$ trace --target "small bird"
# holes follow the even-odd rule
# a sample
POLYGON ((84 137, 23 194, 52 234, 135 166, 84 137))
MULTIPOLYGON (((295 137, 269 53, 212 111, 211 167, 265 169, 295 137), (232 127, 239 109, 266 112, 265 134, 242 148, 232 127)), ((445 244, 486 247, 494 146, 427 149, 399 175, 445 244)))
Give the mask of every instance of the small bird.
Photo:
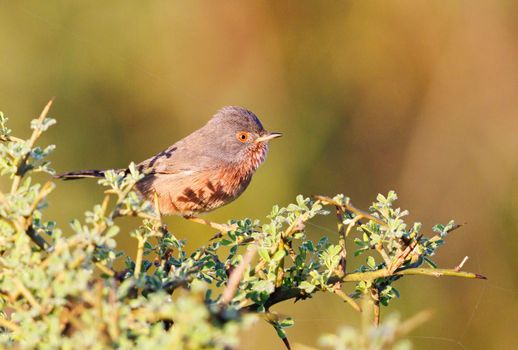
MULTIPOLYGON (((267 132, 256 115, 245 107, 227 106, 219 110, 205 125, 158 154, 138 164, 137 169, 145 175, 136 185, 136 189, 145 199, 153 201, 156 195, 161 215, 180 215, 186 217, 193 217, 200 213, 211 211, 231 202, 241 195, 249 184, 254 173, 267 156, 269 141, 283 135, 276 132, 267 132)), ((60 174, 55 177, 65 180, 104 177, 106 170, 84 170, 60 174)))

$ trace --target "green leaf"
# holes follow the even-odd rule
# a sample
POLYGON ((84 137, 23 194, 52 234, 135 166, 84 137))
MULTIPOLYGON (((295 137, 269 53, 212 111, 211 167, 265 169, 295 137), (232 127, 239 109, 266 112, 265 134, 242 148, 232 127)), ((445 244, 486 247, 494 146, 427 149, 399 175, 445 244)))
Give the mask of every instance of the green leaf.
POLYGON ((424 257, 424 260, 433 268, 437 268, 437 264, 432 260, 427 257, 424 257))
POLYGON ((253 286, 253 290, 259 292, 263 292, 269 294, 273 293, 273 292, 275 288, 274 283, 271 281, 265 280, 257 282, 253 286))
POLYGON ((258 252, 261 258, 267 262, 268 262, 270 261, 270 257, 267 249, 262 247, 258 249, 258 252))
POLYGON ((118 226, 112 226, 106 231, 105 236, 105 237, 110 238, 114 237, 115 236, 119 233, 120 229, 118 226))
POLYGON ((294 321, 293 318, 289 317, 287 317, 278 322, 278 325, 284 329, 287 328, 292 327, 294 325, 294 321))
POLYGON ((372 256, 368 256, 367 259, 367 264, 370 268, 374 269, 376 267, 376 263, 374 258, 372 256))
POLYGON ((283 249, 278 251, 273 255, 272 260, 279 262, 286 256, 286 251, 283 249))
POLYGON ((308 294, 310 294, 315 290, 316 286, 307 281, 304 281, 299 284, 299 288, 303 290, 308 294))

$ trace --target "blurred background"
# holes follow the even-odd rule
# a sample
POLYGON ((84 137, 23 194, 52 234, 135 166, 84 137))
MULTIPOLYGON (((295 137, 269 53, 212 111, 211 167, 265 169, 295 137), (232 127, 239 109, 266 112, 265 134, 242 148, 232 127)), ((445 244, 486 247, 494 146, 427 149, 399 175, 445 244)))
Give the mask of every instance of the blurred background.
MULTIPOLYGON (((256 112, 268 130, 284 132, 284 137, 272 144, 270 155, 241 199, 205 217, 217 221, 247 217, 264 219, 273 204, 286 205, 298 195, 347 193, 358 207, 367 208, 377 193, 395 189, 401 198, 398 205, 411 211, 410 220, 421 221, 429 232, 432 225, 453 219, 469 224, 451 234, 436 259, 442 267, 455 267, 466 254, 470 257, 464 269, 488 275, 489 281, 411 277, 397 283, 402 297, 381 312, 399 311, 405 318, 427 308, 436 310, 435 317, 411 336, 417 349, 518 349, 517 251, 518 203, 518 3, 514 1, 281 1, 214 2, 210 1, 131 2, 121 1, 0 1, 0 109, 10 117, 10 126, 17 136, 29 136, 29 123, 53 95, 56 99, 50 115, 59 121, 42 140, 58 146, 51 160, 58 171, 118 167, 147 158, 204 124, 217 109, 225 105, 243 105, 256 112)), ((357 325, 360 317, 331 295, 320 295, 307 302, 277 306, 276 311, 294 316, 296 324, 288 333, 292 343, 314 346, 320 333, 335 331, 341 325, 357 325)), ((62 183, 52 195, 46 219, 57 219, 62 229, 103 197, 94 180, 62 183)), ((195 247, 206 243, 213 231, 172 216, 166 220, 170 229, 195 247)), ((243 349, 283 348, 269 325, 261 323, 243 336, 243 349)), ((135 249, 136 241, 121 234, 119 244, 127 250, 135 249)), ((314 239, 331 232, 311 226, 311 234, 314 239)), ((318 224, 336 228, 332 218, 318 224)))

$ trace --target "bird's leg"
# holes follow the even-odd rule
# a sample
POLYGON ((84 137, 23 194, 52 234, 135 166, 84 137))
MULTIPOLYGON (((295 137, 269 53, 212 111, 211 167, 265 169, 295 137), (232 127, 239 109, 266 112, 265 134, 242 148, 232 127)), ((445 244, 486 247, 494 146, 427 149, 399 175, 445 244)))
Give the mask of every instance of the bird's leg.
POLYGON ((184 218, 190 221, 200 224, 206 225, 212 228, 226 233, 226 232, 233 231, 237 229, 237 225, 232 225, 222 224, 206 220, 198 217, 192 216, 184 216, 184 218))
POLYGON ((153 196, 153 202, 155 207, 156 213, 160 221, 161 221, 161 212, 159 202, 158 192, 154 191, 153 196))

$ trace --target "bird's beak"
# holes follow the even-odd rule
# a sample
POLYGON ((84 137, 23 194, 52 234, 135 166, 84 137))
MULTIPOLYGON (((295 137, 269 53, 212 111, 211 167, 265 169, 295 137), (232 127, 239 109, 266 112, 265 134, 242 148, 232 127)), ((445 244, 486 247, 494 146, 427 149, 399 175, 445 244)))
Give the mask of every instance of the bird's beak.
POLYGON ((271 132, 259 137, 255 140, 256 143, 261 142, 266 142, 268 141, 282 136, 282 133, 275 132, 271 132))

